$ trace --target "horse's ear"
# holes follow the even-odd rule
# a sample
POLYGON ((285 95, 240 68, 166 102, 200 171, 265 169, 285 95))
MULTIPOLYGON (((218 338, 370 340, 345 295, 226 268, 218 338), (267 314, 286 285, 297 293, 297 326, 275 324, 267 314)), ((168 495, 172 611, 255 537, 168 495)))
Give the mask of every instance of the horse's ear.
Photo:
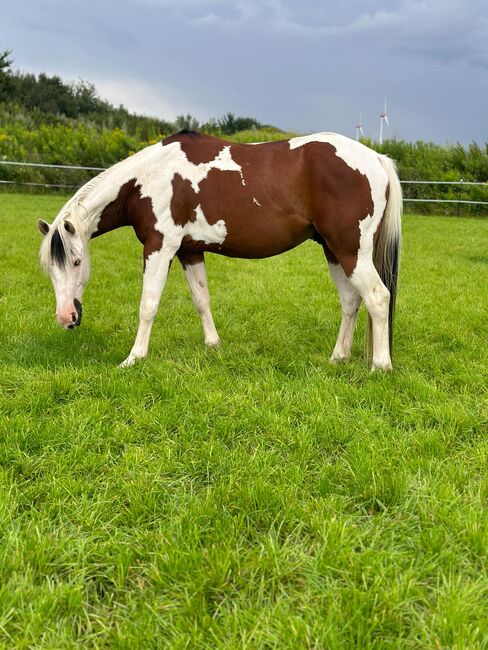
POLYGON ((64 227, 67 232, 72 235, 74 235, 76 231, 74 226, 70 221, 66 220, 64 222, 64 227))
POLYGON ((41 219, 38 219, 37 224, 37 226, 41 234, 44 236, 48 234, 50 228, 49 224, 45 221, 41 219))

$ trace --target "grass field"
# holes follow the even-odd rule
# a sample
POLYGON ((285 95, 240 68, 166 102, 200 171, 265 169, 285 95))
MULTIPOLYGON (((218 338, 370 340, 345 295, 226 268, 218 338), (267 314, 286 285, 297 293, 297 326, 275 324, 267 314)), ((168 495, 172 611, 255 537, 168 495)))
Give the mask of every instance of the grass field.
POLYGON ((206 256, 214 315, 224 345, 217 351, 206 350, 181 269, 174 265, 153 332, 149 360, 125 371, 115 367, 130 351, 136 329, 142 264, 140 246, 130 230, 108 234, 92 244, 92 277, 85 293, 83 326, 64 332, 54 322, 54 290, 36 265, 40 238, 33 224, 38 216, 51 220, 62 203, 61 197, 0 195, 2 281, 0 287, 0 647, 33 648, 458 648, 488 648, 488 483, 487 388, 488 220, 405 216, 404 245, 392 374, 370 374, 361 357, 365 316, 360 320, 351 363, 337 367, 328 364, 340 321, 338 303, 319 247, 311 242, 275 260, 245 261, 206 256))

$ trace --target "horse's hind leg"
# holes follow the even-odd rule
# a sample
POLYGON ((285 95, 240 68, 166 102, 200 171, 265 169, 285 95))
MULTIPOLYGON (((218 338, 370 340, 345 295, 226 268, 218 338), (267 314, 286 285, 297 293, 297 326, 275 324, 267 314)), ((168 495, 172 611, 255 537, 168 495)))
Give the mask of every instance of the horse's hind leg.
POLYGON ((210 308, 210 297, 208 289, 204 257, 203 253, 193 254, 187 254, 179 253, 178 257, 183 268, 191 293, 194 305, 200 317, 204 333, 205 344, 210 347, 215 347, 219 345, 220 341, 213 319, 210 308))
POLYGON ((373 348, 372 369, 391 370, 392 368, 389 344, 389 319, 388 315, 389 309, 390 294, 381 279, 375 267, 371 256, 359 256, 356 265, 349 278, 350 283, 358 292, 362 298, 372 321, 373 337, 373 348))
POLYGON ((339 263, 328 260, 329 267, 332 279, 337 289, 342 309, 342 318, 339 332, 336 344, 330 360, 333 364, 347 360, 350 354, 358 311, 361 303, 361 297, 346 275, 343 269, 339 263))

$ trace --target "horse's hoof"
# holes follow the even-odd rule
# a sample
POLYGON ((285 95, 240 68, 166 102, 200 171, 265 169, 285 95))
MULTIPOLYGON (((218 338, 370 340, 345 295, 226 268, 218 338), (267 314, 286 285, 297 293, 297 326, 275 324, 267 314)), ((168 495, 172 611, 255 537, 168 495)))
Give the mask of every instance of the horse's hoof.
POLYGON ((218 340, 211 340, 205 341, 205 345, 207 348, 214 349, 220 347, 221 342, 220 339, 216 339, 218 340))
POLYGON ((136 360, 136 357, 133 357, 129 356, 122 362, 117 366, 120 368, 125 368, 130 367, 134 365, 136 360))
POLYGON ((383 365, 373 365, 371 369, 371 372, 377 372, 375 371, 384 372, 391 372, 393 369, 391 362, 383 365))
POLYGON ((338 365, 344 363, 348 360, 349 356, 341 356, 334 354, 333 353, 329 360, 329 362, 333 365, 338 365))

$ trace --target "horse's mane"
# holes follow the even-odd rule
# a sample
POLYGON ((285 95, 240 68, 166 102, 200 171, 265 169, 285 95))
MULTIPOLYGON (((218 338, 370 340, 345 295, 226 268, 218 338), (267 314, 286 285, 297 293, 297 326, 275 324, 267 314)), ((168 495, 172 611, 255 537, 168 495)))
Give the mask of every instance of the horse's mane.
POLYGON ((180 141, 182 137, 186 137, 195 140, 193 139, 203 138, 202 134, 196 131, 191 129, 186 128, 170 135, 163 139, 162 144, 165 145, 180 141))
POLYGON ((83 205, 83 201, 101 182, 105 177, 108 170, 105 170, 79 188, 75 194, 70 198, 60 211, 54 220, 52 226, 58 225, 61 220, 68 219, 71 221, 76 220, 81 227, 83 233, 86 229, 86 224, 89 216, 87 211, 83 205))

